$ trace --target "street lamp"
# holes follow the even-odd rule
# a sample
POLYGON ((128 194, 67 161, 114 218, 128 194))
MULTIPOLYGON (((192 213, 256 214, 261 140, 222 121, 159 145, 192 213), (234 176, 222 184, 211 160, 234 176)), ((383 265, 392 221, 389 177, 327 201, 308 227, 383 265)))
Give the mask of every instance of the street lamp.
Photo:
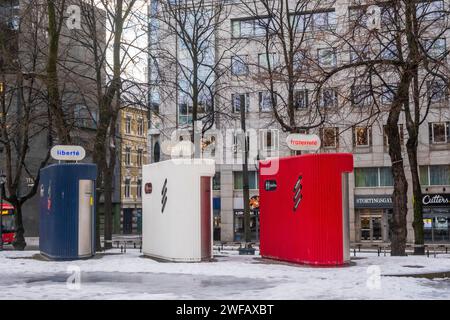
POLYGON ((4 185, 6 182, 6 175, 2 174, 0 176, 0 250, 3 250, 3 195, 4 185))

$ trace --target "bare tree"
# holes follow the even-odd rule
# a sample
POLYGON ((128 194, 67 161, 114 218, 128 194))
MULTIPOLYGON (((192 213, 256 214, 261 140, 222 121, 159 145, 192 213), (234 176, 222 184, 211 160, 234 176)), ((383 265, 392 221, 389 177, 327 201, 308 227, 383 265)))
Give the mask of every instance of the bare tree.
POLYGON ((182 109, 183 117, 178 117, 176 127, 191 126, 191 139, 194 144, 194 156, 199 157, 201 152, 200 140, 194 141, 194 132, 198 130, 201 136, 213 126, 216 120, 216 115, 221 112, 218 99, 226 85, 225 79, 230 69, 230 56, 239 43, 224 43, 229 32, 225 30, 224 24, 229 18, 230 11, 227 1, 193 0, 179 2, 165 1, 153 1, 154 5, 158 5, 157 12, 153 18, 158 25, 158 43, 150 43, 153 60, 153 67, 158 74, 157 86, 168 95, 172 95, 170 90, 175 89, 178 95, 174 98, 182 109), (197 121, 202 121, 202 127, 196 130, 197 121), (174 71, 174 76, 166 69, 174 71))
MULTIPOLYGON (((112 245, 112 202, 114 171, 116 164, 118 136, 117 127, 119 113, 121 109, 130 105, 141 106, 146 106, 146 85, 141 81, 132 78, 130 70, 133 66, 142 63, 140 56, 144 53, 141 43, 145 38, 143 32, 136 32, 136 29, 142 29, 145 18, 145 13, 138 14, 142 8, 136 0, 97 1, 91 0, 89 1, 79 1, 83 18, 80 31, 74 36, 74 40, 94 57, 92 67, 95 71, 93 75, 83 75, 88 79, 96 84, 88 96, 94 99, 98 109, 98 116, 93 153, 93 157, 98 169, 97 182, 98 186, 97 199, 97 206, 101 203, 100 199, 103 199, 104 213, 104 247, 109 249, 112 245), (98 37, 106 31, 105 37, 98 37)), ((98 218, 96 245, 97 250, 101 249, 100 238, 100 223, 98 218)), ((86 61, 74 59, 75 63, 86 65, 86 61)))
MULTIPOLYGON (((332 4, 321 1, 242 1, 240 4, 242 14, 246 15, 247 19, 240 22, 240 29, 249 28, 241 24, 253 25, 252 44, 261 48, 257 63, 258 72, 254 79, 256 83, 267 90, 269 97, 263 97, 263 108, 270 108, 276 121, 280 126, 282 130, 288 132, 300 132, 320 126, 324 120, 318 105, 314 105, 314 101, 308 101, 308 91, 312 94, 315 90, 315 78, 322 70, 316 59, 312 49, 312 44, 325 38, 319 29, 336 29, 336 20, 334 11, 330 11, 332 4), (315 26, 317 32, 312 33, 314 22, 312 13, 322 9, 323 24, 315 26), (302 108, 306 109, 309 103, 308 114, 299 114, 302 108), (296 93, 300 87, 305 88, 302 96, 296 93)), ((238 36, 245 37, 248 35, 243 34, 238 36)))
POLYGON ((43 83, 33 75, 42 71, 41 55, 42 45, 42 29, 38 27, 41 23, 40 8, 32 2, 17 9, 13 7, 1 7, 2 11, 0 17, 1 22, 0 31, 0 55, 2 59, 0 66, 0 145, 4 151, 2 167, 7 177, 5 187, 1 191, 1 196, 15 206, 15 236, 13 245, 16 250, 23 250, 26 245, 24 237, 23 213, 22 208, 25 202, 32 198, 36 193, 39 185, 40 171, 48 162, 52 143, 52 120, 47 105, 48 101, 43 83), (42 134, 47 137, 43 152, 37 153, 34 145, 39 141, 42 134), (23 190, 23 182, 26 178, 28 182, 29 190, 23 190), (18 16, 24 16, 27 18, 19 20, 18 16), (19 42, 19 32, 21 41, 19 42))
POLYGON ((446 73, 438 62, 429 55, 425 43, 434 43, 447 28, 442 18, 445 14, 444 7, 436 9, 435 1, 425 1, 421 2, 404 0, 386 2, 382 1, 367 1, 350 7, 348 19, 349 23, 341 31, 334 34, 336 39, 335 45, 350 52, 350 61, 345 61, 337 67, 323 75, 320 86, 338 75, 350 77, 352 72, 356 76, 365 78, 367 87, 366 94, 372 97, 374 101, 381 96, 389 96, 389 101, 384 108, 378 108, 376 115, 383 113, 387 115, 386 131, 389 142, 389 154, 391 159, 394 182, 393 203, 393 218, 390 226, 392 232, 391 247, 393 255, 405 255, 407 230, 407 196, 408 184, 406 178, 399 129, 399 120, 403 112, 405 113, 406 125, 409 135, 407 146, 413 180, 414 208, 414 222, 416 253, 423 253, 423 229, 422 210, 420 202, 421 189, 418 172, 417 153, 417 141, 419 125, 425 121, 429 107, 423 108, 424 92, 419 88, 431 77, 440 77, 448 84, 446 73), (440 20, 444 26, 424 24, 423 19, 428 15, 440 20), (412 108, 410 98, 413 97, 412 108))

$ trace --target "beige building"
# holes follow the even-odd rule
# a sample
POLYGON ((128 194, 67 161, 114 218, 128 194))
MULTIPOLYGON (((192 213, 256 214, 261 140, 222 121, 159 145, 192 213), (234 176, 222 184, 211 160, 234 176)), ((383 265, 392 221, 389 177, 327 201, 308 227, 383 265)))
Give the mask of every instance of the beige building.
POLYGON ((120 146, 121 198, 121 208, 120 229, 123 234, 133 234, 141 232, 142 204, 141 200, 142 172, 142 165, 147 163, 147 111, 139 107, 126 107, 121 110, 120 115, 120 130, 121 142, 120 146))
MULTIPOLYGON (((232 130, 240 128, 240 108, 245 108, 247 128, 250 132, 250 196, 258 195, 258 179, 256 158, 292 155, 285 142, 286 135, 266 104, 270 96, 261 80, 266 76, 261 70, 267 69, 267 61, 282 69, 282 50, 274 43, 268 58, 264 43, 264 34, 255 21, 266 17, 255 18, 247 9, 239 5, 240 1, 234 1, 227 5, 226 16, 215 34, 214 57, 226 57, 219 65, 228 67, 228 74, 222 77, 216 86, 220 92, 215 99, 216 116, 214 126, 204 135, 206 140, 213 136, 214 154, 223 154, 217 165, 214 183, 214 234, 217 241, 241 241, 243 237, 242 167, 239 163, 241 146, 232 130)), ((322 125, 308 131, 320 136, 322 140, 321 152, 350 152, 354 154, 355 169, 349 179, 351 238, 352 243, 378 243, 389 242, 389 223, 392 212, 391 196, 393 185, 387 139, 384 130, 389 102, 389 94, 382 93, 375 99, 374 94, 364 95, 365 86, 353 81, 356 76, 354 72, 332 80, 320 94, 320 110, 327 110, 327 119, 322 125), (376 117, 370 116, 376 105, 381 110, 376 117)), ((424 82, 424 90, 433 91, 432 97, 428 93, 423 97, 430 97, 430 112, 420 128, 419 145, 419 166, 423 193, 425 242, 450 243, 450 106, 448 92, 433 82, 424 82)), ((369 46, 370 52, 362 50, 357 58, 350 47, 338 42, 335 36, 346 32, 355 19, 355 14, 367 8, 366 1, 325 1, 318 5, 314 1, 295 13, 312 21, 301 33, 305 37, 303 50, 315 67, 327 71, 356 59, 369 59, 370 55, 379 56, 384 49, 379 46, 369 46)), ((191 111, 183 96, 183 87, 171 85, 172 81, 163 83, 156 75, 155 66, 150 65, 149 80, 154 85, 151 95, 152 115, 148 138, 150 162, 169 159, 162 146, 175 129, 191 130, 191 111)), ((296 120, 300 123, 312 123, 315 87, 308 81, 298 82, 294 91, 296 120)), ((407 134, 403 113, 398 121, 402 144, 402 151, 408 183, 408 242, 414 242, 411 180, 406 146, 407 134)), ((162 46, 176 52, 181 60, 186 58, 185 49, 165 28, 163 22, 155 23, 153 39, 159 39, 149 49, 157 51, 162 46)), ((161 75, 173 80, 183 76, 176 64, 166 64, 162 59, 156 64, 163 70, 161 75)), ((432 49, 440 52, 448 52, 449 34, 448 27, 432 49)), ((449 6, 449 1, 433 1, 425 8, 418 8, 418 14, 449 6)), ((258 213, 256 209, 252 215, 252 236, 258 240, 258 213)), ((279 83, 274 83, 281 104, 287 93, 279 83)), ((151 6, 154 22, 158 11, 157 1, 153 0, 151 6)), ((313 73, 315 69, 310 69, 305 74, 313 73)), ((291 7, 295 8, 295 2, 291 1, 291 7)), ((448 63, 447 55, 442 63, 448 63)))

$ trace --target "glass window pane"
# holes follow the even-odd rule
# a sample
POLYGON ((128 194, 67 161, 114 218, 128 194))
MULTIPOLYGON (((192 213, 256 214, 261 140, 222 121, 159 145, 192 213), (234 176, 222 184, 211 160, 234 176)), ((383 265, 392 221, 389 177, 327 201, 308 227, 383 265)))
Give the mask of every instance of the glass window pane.
POLYGON ((257 176, 255 171, 250 171, 249 174, 249 189, 258 189, 257 182, 257 176))
POLYGON ((381 221, 381 217, 375 217, 373 218, 372 219, 372 231, 373 233, 372 240, 382 240, 382 234, 381 221))
POLYGON ((423 185, 429 185, 428 172, 428 166, 420 166, 419 169, 420 179, 420 183, 423 185))
POLYGON ((240 31, 240 36, 245 37, 250 37, 254 35, 254 22, 253 20, 249 20, 247 21, 241 21, 240 26, 241 30, 240 31))
POLYGON ((393 180, 392 171, 390 167, 381 167, 380 170, 380 186, 393 186, 394 184, 393 180))
POLYGON ((323 131, 323 146, 326 147, 336 147, 336 128, 324 128, 323 131))
POLYGON ((438 165, 434 166, 430 166, 430 185, 450 185, 450 166, 441 165, 438 165))
POLYGON ((378 185, 378 168, 374 167, 376 168, 355 168, 354 174, 355 178, 355 186, 358 187, 377 187, 378 185))
POLYGON ((307 108, 308 106, 308 90, 296 90, 294 93, 294 98, 295 108, 299 109, 300 108, 307 108))
POLYGON ((355 140, 356 146, 368 146, 369 144, 369 131, 367 127, 356 127, 355 130, 355 140))
POLYGON ((232 33, 233 37, 240 37, 241 35, 241 22, 239 21, 233 21, 232 24, 232 33))
POLYGON ((318 49, 318 60, 320 65, 324 67, 332 67, 336 65, 336 57, 335 52, 333 48, 328 48, 324 49, 318 49))
POLYGON ((433 128, 433 143, 446 143, 447 138, 446 131, 446 124, 444 123, 433 123, 432 130, 433 128))
POLYGON ((242 172, 240 171, 235 171, 234 173, 233 171, 234 179, 234 188, 235 190, 239 190, 243 189, 243 181, 242 172))

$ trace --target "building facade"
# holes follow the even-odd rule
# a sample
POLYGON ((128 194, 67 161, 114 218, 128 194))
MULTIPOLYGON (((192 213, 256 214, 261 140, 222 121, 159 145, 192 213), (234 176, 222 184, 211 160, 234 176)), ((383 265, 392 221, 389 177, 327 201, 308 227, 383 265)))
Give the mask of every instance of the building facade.
MULTIPOLYGON (((278 42, 273 42, 269 52, 264 37, 266 30, 255 21, 267 19, 267 15, 255 16, 255 12, 265 11, 250 1, 244 6, 240 0, 224 4, 221 23, 214 32, 214 48, 208 58, 214 57, 211 67, 227 71, 214 79, 216 94, 209 98, 214 101, 214 122, 202 137, 202 153, 219 159, 213 184, 214 194, 214 239, 222 241, 242 241, 243 235, 242 164, 242 145, 235 130, 241 127, 240 109, 245 108, 246 126, 249 131, 250 198, 258 199, 258 159, 274 156, 289 156, 293 154, 286 144, 286 131, 271 110, 274 98, 271 92, 278 90, 276 97, 281 105, 288 93, 280 84, 283 80, 267 81, 270 66, 283 70, 282 47, 278 42), (269 91, 267 83, 276 85, 269 91)), ((350 214, 350 238, 353 243, 389 243, 389 226, 392 214, 392 202, 393 182, 386 130, 390 93, 383 91, 376 97, 375 92, 351 79, 358 78, 355 74, 347 73, 336 78, 316 96, 317 88, 311 79, 298 78, 293 93, 295 104, 295 118, 299 123, 312 124, 319 110, 327 110, 326 120, 319 125, 302 131, 319 135, 323 144, 318 152, 350 152, 354 154, 355 171, 349 176, 350 214)), ((192 107, 182 97, 186 95, 186 72, 192 65, 184 62, 189 46, 180 42, 171 29, 165 26, 166 17, 160 18, 162 9, 157 0, 150 3, 150 48, 151 52, 171 51, 178 61, 170 61, 159 55, 149 61, 150 107, 148 146, 150 163, 170 158, 170 145, 192 130, 192 107)), ((428 113, 419 130, 418 159, 423 196, 422 201, 426 243, 450 242, 450 109, 448 88, 441 86, 434 80, 429 81, 421 80, 426 92, 422 97, 428 113)), ((355 53, 353 49, 359 45, 358 39, 352 38, 353 43, 342 45, 342 34, 348 34, 350 26, 363 20, 355 17, 355 13, 365 12, 374 1, 321 1, 315 4, 290 1, 293 16, 299 17, 300 24, 298 32, 304 42, 299 51, 301 56, 309 56, 310 68, 302 71, 302 75, 309 76, 319 70, 326 72, 361 59, 368 59, 385 55, 384 48, 368 45, 355 53), (307 16, 308 24, 302 24, 307 16)), ((408 186, 407 242, 414 243, 413 220, 412 181, 406 148, 407 135, 405 114, 401 113, 399 121, 401 149, 408 186)), ((436 51, 444 67, 448 62, 448 27, 444 30, 431 49, 436 51)), ((417 12, 425 17, 449 7, 448 1, 427 1, 417 5, 417 12)), ((257 242, 259 229, 257 203, 251 213, 252 238, 257 242)), ((388 10, 377 2, 381 12, 380 30, 384 30, 388 10)), ((398 81, 392 75, 391 82, 398 81)))
POLYGON ((142 166, 147 163, 147 112, 144 108, 130 106, 120 110, 120 170, 121 192, 121 203, 120 226, 121 234, 140 234, 142 226, 142 202, 141 198, 142 192, 142 166))
MULTIPOLYGON (((4 90, 5 104, 12 122, 24 115, 25 106, 32 110, 31 115, 28 140, 29 147, 26 153, 25 162, 28 172, 24 171, 19 180, 18 193, 24 195, 30 191, 41 163, 45 158, 50 148, 59 142, 54 131, 49 125, 50 121, 45 81, 48 49, 48 40, 46 2, 42 1, 2 0, 0 4, 0 42, 9 44, 2 47, 0 54, 0 77, 4 90)), ((64 20, 61 27, 58 62, 58 75, 61 86, 59 94, 64 111, 66 124, 71 128, 72 143, 85 147, 87 157, 82 162, 92 162, 93 138, 95 136, 98 111, 96 102, 96 86, 93 54, 78 44, 84 34, 79 30, 70 30, 64 20)), ((39 235, 39 196, 35 195, 23 204, 23 221, 26 236, 34 237, 39 235)), ((98 26, 97 38, 100 39, 100 45, 104 42, 106 30, 102 27, 106 18, 103 11, 97 8, 94 12, 98 26)), ((6 172, 4 144, 0 144, 0 172, 6 172)), ((68 1, 60 9, 63 13, 71 3, 78 3, 74 1, 68 1)), ((24 140, 21 131, 13 139, 24 140)), ((17 155, 13 149, 12 159, 18 159, 17 155)), ((55 160, 49 159, 48 164, 55 160)))

